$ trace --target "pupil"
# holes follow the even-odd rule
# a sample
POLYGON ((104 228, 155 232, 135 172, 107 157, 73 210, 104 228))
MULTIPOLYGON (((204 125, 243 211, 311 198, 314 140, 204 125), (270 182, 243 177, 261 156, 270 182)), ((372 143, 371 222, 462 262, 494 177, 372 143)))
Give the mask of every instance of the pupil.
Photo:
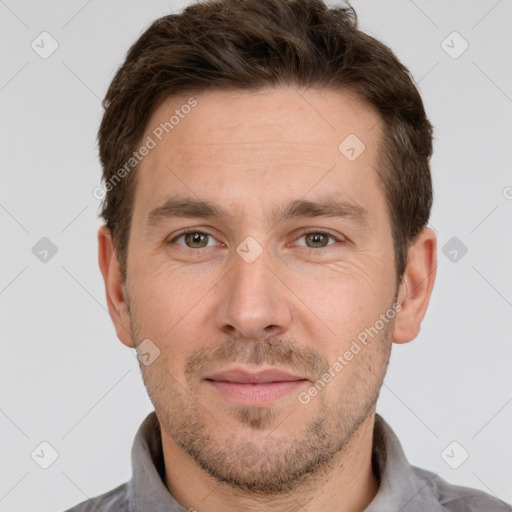
POLYGON ((198 232, 196 232, 188 235, 192 238, 192 244, 200 244, 203 240, 205 236, 205 235, 198 232))
POLYGON ((321 243, 322 239, 325 236, 321 234, 315 234, 311 236, 314 245, 315 244, 321 243))

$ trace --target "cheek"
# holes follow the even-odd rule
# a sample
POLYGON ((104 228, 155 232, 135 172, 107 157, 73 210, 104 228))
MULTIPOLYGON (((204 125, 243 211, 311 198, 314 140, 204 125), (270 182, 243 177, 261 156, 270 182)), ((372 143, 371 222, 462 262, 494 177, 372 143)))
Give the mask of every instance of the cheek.
POLYGON ((186 356, 192 351, 203 347, 205 337, 211 327, 209 323, 211 317, 205 310, 210 291, 218 280, 212 273, 199 275, 189 271, 193 265, 182 266, 178 268, 167 265, 150 266, 147 264, 139 266, 139 273, 133 275, 131 288, 136 291, 132 316, 138 327, 140 339, 149 338, 160 348, 159 362, 176 375, 182 370, 186 356))
MULTIPOLYGON (((316 347, 331 364, 349 350, 354 340, 372 326, 389 305, 388 290, 385 285, 382 273, 371 272, 367 266, 343 265, 338 264, 329 268, 321 277, 308 278, 303 275, 292 287, 305 305, 299 314, 305 319, 305 329, 316 347)), ((348 376, 358 366, 366 364, 374 348, 364 348, 365 354, 358 354, 356 365, 350 365, 353 370, 345 369, 343 373, 348 376)))
POLYGON ((133 276, 132 287, 135 291, 136 303, 136 310, 134 311, 142 336, 152 338, 160 342, 168 339, 193 305, 194 294, 188 292, 189 288, 179 277, 179 273, 169 271, 162 266, 153 268, 145 264, 138 267, 140 271, 133 276))

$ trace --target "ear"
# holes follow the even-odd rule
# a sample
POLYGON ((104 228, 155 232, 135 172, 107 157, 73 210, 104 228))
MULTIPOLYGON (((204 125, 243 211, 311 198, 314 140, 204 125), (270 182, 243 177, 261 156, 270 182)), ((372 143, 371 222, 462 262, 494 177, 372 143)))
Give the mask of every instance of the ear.
POLYGON ((98 261, 104 281, 108 309, 116 330, 117 335, 121 342, 127 346, 133 348, 134 344, 131 333, 130 318, 128 307, 125 298, 125 285, 122 280, 121 271, 116 252, 112 240, 110 231, 105 224, 98 231, 98 261))
POLYGON ((437 239, 433 230, 425 227, 416 241, 409 249, 407 266, 399 289, 397 301, 401 304, 401 309, 397 314, 393 337, 394 343, 405 343, 413 340, 419 334, 421 322, 426 312, 431 295, 435 280, 437 265, 437 239))

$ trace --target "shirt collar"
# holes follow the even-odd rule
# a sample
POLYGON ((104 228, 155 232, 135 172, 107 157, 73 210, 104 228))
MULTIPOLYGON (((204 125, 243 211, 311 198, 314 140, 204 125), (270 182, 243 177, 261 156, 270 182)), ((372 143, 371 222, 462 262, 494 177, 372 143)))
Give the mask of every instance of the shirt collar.
MULTIPOLYGON (((375 418, 372 457, 373 469, 381 481, 378 493, 367 508, 365 512, 387 512, 391 510, 403 512, 419 512, 423 511, 434 512, 443 510, 437 499, 432 494, 432 487, 423 479, 418 478, 412 467, 408 462, 398 439, 391 428, 380 415, 376 413, 375 418)), ((162 450, 160 426, 154 410, 145 419, 136 434, 132 448, 132 478, 128 485, 128 499, 131 512, 187 512, 187 510, 176 501, 165 486, 165 469, 162 450)))
POLYGON ((128 500, 130 512, 146 512, 150 510, 154 512, 186 512, 186 509, 179 504, 170 493, 164 483, 165 479, 165 468, 163 456, 160 425, 156 414, 153 410, 144 420, 137 431, 131 451, 132 467, 132 478, 128 485, 128 500))
POLYGON ((380 480, 379 491, 364 512, 386 512, 390 510, 404 512, 440 512, 445 510, 440 504, 433 491, 433 486, 428 484, 437 476, 431 473, 424 472, 429 478, 419 478, 414 467, 409 464, 399 440, 389 425, 380 415, 376 413, 373 436, 372 461, 374 469, 380 480))

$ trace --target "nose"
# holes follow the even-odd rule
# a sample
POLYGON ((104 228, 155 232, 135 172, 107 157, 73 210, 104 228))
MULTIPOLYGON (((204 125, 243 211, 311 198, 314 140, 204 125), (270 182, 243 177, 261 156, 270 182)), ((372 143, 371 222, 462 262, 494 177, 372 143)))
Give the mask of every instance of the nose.
POLYGON ((250 262, 243 259, 238 253, 234 253, 232 269, 222 281, 222 285, 218 290, 219 296, 217 297, 218 305, 215 319, 217 328, 230 336, 234 335, 253 340, 282 335, 289 329, 292 316, 291 310, 292 304, 290 299, 293 294, 284 283, 277 265, 273 264, 266 248, 254 261, 250 262))

